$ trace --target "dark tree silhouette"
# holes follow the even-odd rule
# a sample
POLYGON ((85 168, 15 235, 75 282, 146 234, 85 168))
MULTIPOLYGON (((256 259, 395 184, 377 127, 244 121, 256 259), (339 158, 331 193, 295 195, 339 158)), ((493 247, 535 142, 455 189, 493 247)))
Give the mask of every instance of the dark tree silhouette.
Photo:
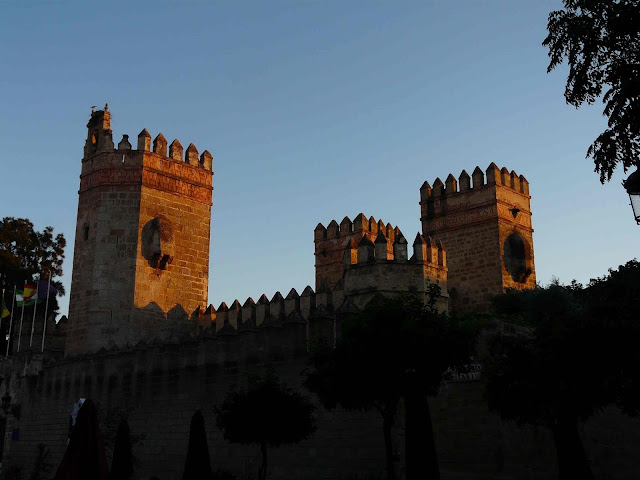
POLYGON ((191 420, 187 454, 183 476, 183 480, 212 480, 212 475, 208 445, 205 428, 204 418, 200 410, 197 410, 193 415, 191 420))
POLYGON ((88 479, 101 480, 107 480, 109 476, 107 462, 98 424, 97 411, 95 405, 91 399, 86 399, 78 413, 75 426, 60 465, 55 476, 55 480, 84 480, 88 479))
POLYGON ((405 398, 407 478, 440 478, 427 397, 437 395, 440 386, 448 377, 453 369, 463 369, 469 362, 474 350, 477 334, 477 324, 472 321, 464 321, 436 311, 435 302, 441 291, 434 285, 427 306, 414 296, 391 299, 378 298, 371 301, 362 314, 345 321, 335 349, 319 346, 312 355, 306 383, 309 388, 318 394, 323 405, 330 409, 339 405, 348 410, 377 410, 382 416, 388 479, 395 478, 391 431, 400 399, 405 398))
POLYGON ((285 444, 296 443, 310 436, 316 429, 313 407, 307 398, 280 383, 273 372, 268 372, 263 376, 250 374, 248 389, 240 391, 229 391, 222 404, 216 407, 217 423, 225 438, 232 443, 253 444, 260 446, 262 462, 258 472, 258 480, 265 480, 267 473, 267 446, 275 447, 285 444))
POLYGON ((545 288, 519 292, 511 291, 496 299, 496 311, 508 316, 523 327, 516 330, 512 328, 496 334, 488 342, 488 356, 484 362, 489 408, 506 420, 513 420, 520 424, 545 425, 552 431, 556 447, 559 479, 594 478, 578 431, 578 423, 586 420, 611 404, 616 404, 629 415, 637 415, 640 404, 640 355, 637 348, 640 337, 637 315, 640 299, 638 280, 640 269, 637 262, 631 262, 617 271, 611 271, 609 276, 594 280, 585 288, 575 282, 569 286, 553 284, 545 288), (631 297, 620 296, 621 292, 636 294, 631 297))
POLYGON ((110 480, 128 480, 132 478, 134 471, 131 435, 129 424, 126 418, 121 418, 115 439, 110 475, 110 480))
POLYGON ((608 127, 587 150, 587 157, 593 159, 602 183, 611 179, 612 174, 618 163, 622 164, 625 171, 633 165, 638 165, 640 157, 640 59, 640 2, 636 0, 563 0, 564 9, 551 12, 548 21, 548 35, 542 44, 549 49, 550 62, 547 71, 551 71, 566 59, 569 67, 569 71, 565 91, 565 97, 568 104, 578 107, 585 103, 593 104, 603 93, 604 113, 608 118, 608 127))
POLYGON ((63 234, 59 233, 54 237, 53 228, 48 226, 41 232, 37 231, 29 219, 6 217, 0 221, 0 287, 10 291, 15 284, 19 287, 26 281, 32 281, 41 273, 46 281, 49 272, 52 276, 52 283, 61 295, 65 294, 62 283, 54 279, 62 275, 62 266, 66 241, 63 234))
POLYGON ((100 429, 105 450, 107 457, 115 457, 115 449, 116 443, 119 439, 120 431, 122 422, 125 421, 128 429, 128 440, 131 445, 131 454, 134 471, 138 461, 134 454, 134 449, 142 443, 146 436, 144 433, 133 433, 130 428, 128 420, 133 411, 133 408, 124 408, 117 406, 110 407, 105 411, 101 410, 99 403, 97 406, 100 423, 100 429))

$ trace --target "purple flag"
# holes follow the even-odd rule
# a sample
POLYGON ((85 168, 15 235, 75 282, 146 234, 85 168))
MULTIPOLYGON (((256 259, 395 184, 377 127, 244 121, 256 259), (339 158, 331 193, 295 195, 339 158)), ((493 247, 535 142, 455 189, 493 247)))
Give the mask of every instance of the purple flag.
POLYGON ((47 287, 49 287, 49 292, 50 296, 55 296, 57 293, 57 291, 53 285, 49 285, 48 281, 39 280, 37 286, 38 291, 37 298, 43 300, 47 299, 47 287))

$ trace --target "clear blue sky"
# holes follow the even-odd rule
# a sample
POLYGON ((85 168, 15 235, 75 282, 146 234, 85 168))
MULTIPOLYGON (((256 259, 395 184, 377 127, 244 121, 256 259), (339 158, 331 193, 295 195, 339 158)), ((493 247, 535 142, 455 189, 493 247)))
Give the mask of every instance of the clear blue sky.
MULTIPOLYGON (((68 238, 64 283, 70 287, 80 165, 90 107, 109 102, 115 142, 125 133, 134 138, 142 129, 211 151, 214 156, 214 187, 210 268, 209 302, 215 304, 299 289, 314 283, 313 228, 318 224, 363 212, 399 226, 408 237, 419 231, 419 188, 422 182, 495 162, 525 175, 531 185, 536 269, 539 280, 586 281, 638 255, 640 228, 635 225, 619 171, 609 184, 602 186, 585 151, 605 125, 601 104, 577 110, 564 104, 565 69, 547 75, 547 52, 542 46, 548 12, 560 7, 560 0, 440 1, 413 2, 307 2, 249 1, 199 2, 3 2, 0 6, 0 216, 29 217, 39 229, 49 224, 68 238)), ((61 301, 61 314, 67 311, 68 296, 61 301)))

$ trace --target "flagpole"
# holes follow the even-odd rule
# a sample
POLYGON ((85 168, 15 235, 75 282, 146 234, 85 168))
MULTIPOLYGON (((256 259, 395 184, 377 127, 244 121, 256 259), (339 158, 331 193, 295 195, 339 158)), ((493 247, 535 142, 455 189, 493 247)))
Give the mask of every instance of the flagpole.
POLYGON ((14 283, 14 290, 12 300, 12 305, 11 303, 12 308, 10 314, 10 321, 8 338, 6 352, 6 357, 8 357, 9 350, 10 346, 11 338, 12 323, 13 315, 15 308, 14 308, 16 292, 16 286, 14 283))
POLYGON ((24 287, 23 286, 22 306, 20 324, 20 328, 18 341, 17 352, 21 351, 20 350, 21 337, 22 333, 23 322, 25 301, 24 296, 24 291, 27 284, 27 280, 25 280, 24 287))
POLYGON ((43 326, 42 345, 41 349, 42 353, 44 351, 45 333, 46 333, 47 319, 48 308, 49 298, 51 286, 51 274, 49 271, 49 278, 48 282, 47 293, 45 309, 45 317, 43 326))
POLYGON ((30 344, 29 346, 31 349, 32 345, 33 337, 35 324, 35 320, 37 307, 38 299, 38 290, 39 284, 41 280, 41 275, 40 273, 39 280, 36 282, 35 291, 34 310, 32 318, 32 325, 30 337, 30 344))

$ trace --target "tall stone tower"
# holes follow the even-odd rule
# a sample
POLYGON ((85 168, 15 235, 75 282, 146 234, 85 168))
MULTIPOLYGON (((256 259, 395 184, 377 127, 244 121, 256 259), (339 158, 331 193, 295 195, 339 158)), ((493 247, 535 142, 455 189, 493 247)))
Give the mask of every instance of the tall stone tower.
POLYGON ((427 181, 420 188, 421 221, 424 236, 433 236, 441 239, 447 249, 448 281, 451 308, 460 311, 486 311, 490 304, 491 298, 509 287, 521 289, 534 287, 536 282, 534 260, 529 188, 529 184, 525 177, 491 163, 485 173, 477 166, 470 177, 464 170, 457 180, 451 173, 444 183, 438 178, 431 187, 427 181))
POLYGON ((133 149, 126 134, 115 148, 110 125, 110 114, 106 105, 104 110, 94 111, 87 125, 88 131, 81 171, 72 281, 70 295, 69 326, 65 355, 82 354, 160 336, 166 336, 188 325, 190 317, 207 303, 210 226, 212 199, 212 156, 207 150, 199 156, 196 147, 191 143, 185 152, 177 139, 167 148, 167 142, 161 133, 154 139, 152 152, 150 135, 145 128, 138 136, 137 149, 133 149))

